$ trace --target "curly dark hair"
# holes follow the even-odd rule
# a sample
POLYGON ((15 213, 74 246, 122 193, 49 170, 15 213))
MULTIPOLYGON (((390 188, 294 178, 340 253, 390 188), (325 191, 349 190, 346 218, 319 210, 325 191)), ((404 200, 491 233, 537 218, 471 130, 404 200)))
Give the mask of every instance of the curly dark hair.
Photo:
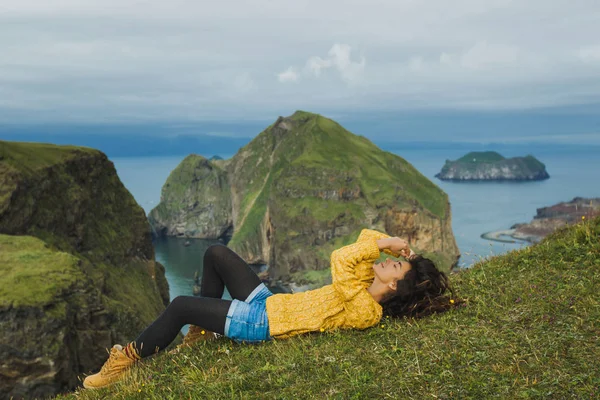
POLYGON ((417 255, 407 261, 411 264, 411 268, 406 274, 403 279, 397 281, 397 288, 395 296, 386 302, 382 304, 384 316, 400 318, 405 317, 421 318, 436 313, 443 312, 458 306, 465 301, 456 297, 454 291, 450 285, 447 275, 443 272, 438 270, 433 261, 418 255, 417 255), (452 294, 452 296, 444 295, 448 289, 452 294))

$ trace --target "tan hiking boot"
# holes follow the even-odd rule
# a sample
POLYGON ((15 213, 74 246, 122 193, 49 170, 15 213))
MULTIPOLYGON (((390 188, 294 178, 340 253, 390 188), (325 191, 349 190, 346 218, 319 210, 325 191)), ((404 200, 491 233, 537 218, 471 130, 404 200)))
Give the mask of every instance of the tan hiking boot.
POLYGON ((204 329, 198 326, 190 325, 188 332, 184 337, 183 342, 174 349, 169 352, 169 354, 178 353, 181 348, 190 346, 194 343, 201 341, 209 341, 217 339, 217 334, 213 332, 204 329))
POLYGON ((98 373, 86 377, 83 383, 83 386, 88 389, 94 389, 104 387, 112 384, 123 378, 133 364, 141 358, 134 350, 130 352, 131 356, 128 356, 121 345, 116 344, 111 349, 109 358, 98 373))

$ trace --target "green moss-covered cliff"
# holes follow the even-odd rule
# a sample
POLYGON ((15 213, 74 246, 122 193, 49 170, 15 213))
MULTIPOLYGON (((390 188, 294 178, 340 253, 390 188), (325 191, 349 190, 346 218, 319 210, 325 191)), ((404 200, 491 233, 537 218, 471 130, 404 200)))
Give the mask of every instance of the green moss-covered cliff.
POLYGON ((523 157, 515 157, 507 159, 498 153, 491 151, 486 152, 471 152, 457 160, 453 161, 447 160, 440 173, 434 176, 442 180, 459 181, 483 181, 506 180, 522 181, 529 180, 542 180, 550 178, 544 164, 531 155, 523 157))
POLYGON ((97 370, 106 360, 106 348, 133 339, 164 310, 169 301, 169 290, 162 266, 154 260, 150 226, 144 212, 118 178, 113 163, 100 151, 82 147, 0 141, 0 398, 48 396, 80 385, 77 376, 97 370))
POLYGON ((230 234, 231 220, 231 201, 230 186, 227 172, 211 161, 201 156, 189 155, 171 173, 162 189, 161 201, 157 207, 151 211, 148 218, 154 230, 158 235, 179 236, 187 236, 201 238, 218 238, 230 234))
POLYGON ((412 246, 438 260, 445 270, 458 261, 459 253, 451 228, 451 213, 447 195, 401 157, 381 150, 365 137, 352 134, 335 122, 316 114, 299 111, 288 118, 281 117, 228 160, 209 160, 197 155, 190 155, 174 170, 163 187, 161 202, 150 214, 149 218, 157 234, 211 238, 231 239, 228 245, 250 263, 268 264, 271 278, 301 282, 311 276, 316 282, 328 274, 330 252, 354 240, 362 228, 368 227, 409 239, 412 246))

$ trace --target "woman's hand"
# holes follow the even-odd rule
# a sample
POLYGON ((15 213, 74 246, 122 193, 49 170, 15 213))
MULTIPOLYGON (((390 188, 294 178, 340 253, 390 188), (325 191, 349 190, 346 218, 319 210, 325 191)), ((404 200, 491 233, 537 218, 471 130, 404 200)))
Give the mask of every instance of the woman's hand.
POLYGON ((406 259, 409 261, 410 261, 417 257, 419 255, 415 253, 414 252, 411 248, 409 252, 404 251, 401 255, 406 259))
POLYGON ((392 237, 390 238, 389 239, 389 249, 393 252, 398 253, 405 258, 409 256, 411 251, 409 245, 407 241, 398 237, 392 237))

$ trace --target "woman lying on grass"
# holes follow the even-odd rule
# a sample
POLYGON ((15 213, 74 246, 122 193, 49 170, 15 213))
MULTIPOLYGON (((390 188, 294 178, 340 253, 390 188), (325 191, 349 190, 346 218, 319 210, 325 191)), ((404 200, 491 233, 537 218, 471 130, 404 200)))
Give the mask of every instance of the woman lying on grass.
POLYGON ((108 360, 97 374, 87 376, 83 382, 84 388, 100 388, 120 380, 136 361, 165 349, 176 337, 184 325, 193 324, 183 341, 185 345, 202 338, 214 338, 217 333, 239 342, 253 343, 289 337, 309 332, 351 328, 364 329, 377 324, 384 314, 394 317, 410 316, 419 317, 446 310, 457 304, 442 294, 448 289, 454 294, 446 275, 437 269, 433 262, 413 253, 405 240, 370 229, 363 229, 356 243, 348 245, 332 252, 331 257, 332 284, 313 290, 290 294, 272 294, 243 259, 224 245, 212 245, 205 251, 201 296, 177 296, 158 318, 133 341, 124 346, 114 345, 108 360), (395 261, 391 259, 375 264, 382 251, 397 258, 401 256, 409 261, 395 261), (222 300, 225 285, 234 300, 222 300))

